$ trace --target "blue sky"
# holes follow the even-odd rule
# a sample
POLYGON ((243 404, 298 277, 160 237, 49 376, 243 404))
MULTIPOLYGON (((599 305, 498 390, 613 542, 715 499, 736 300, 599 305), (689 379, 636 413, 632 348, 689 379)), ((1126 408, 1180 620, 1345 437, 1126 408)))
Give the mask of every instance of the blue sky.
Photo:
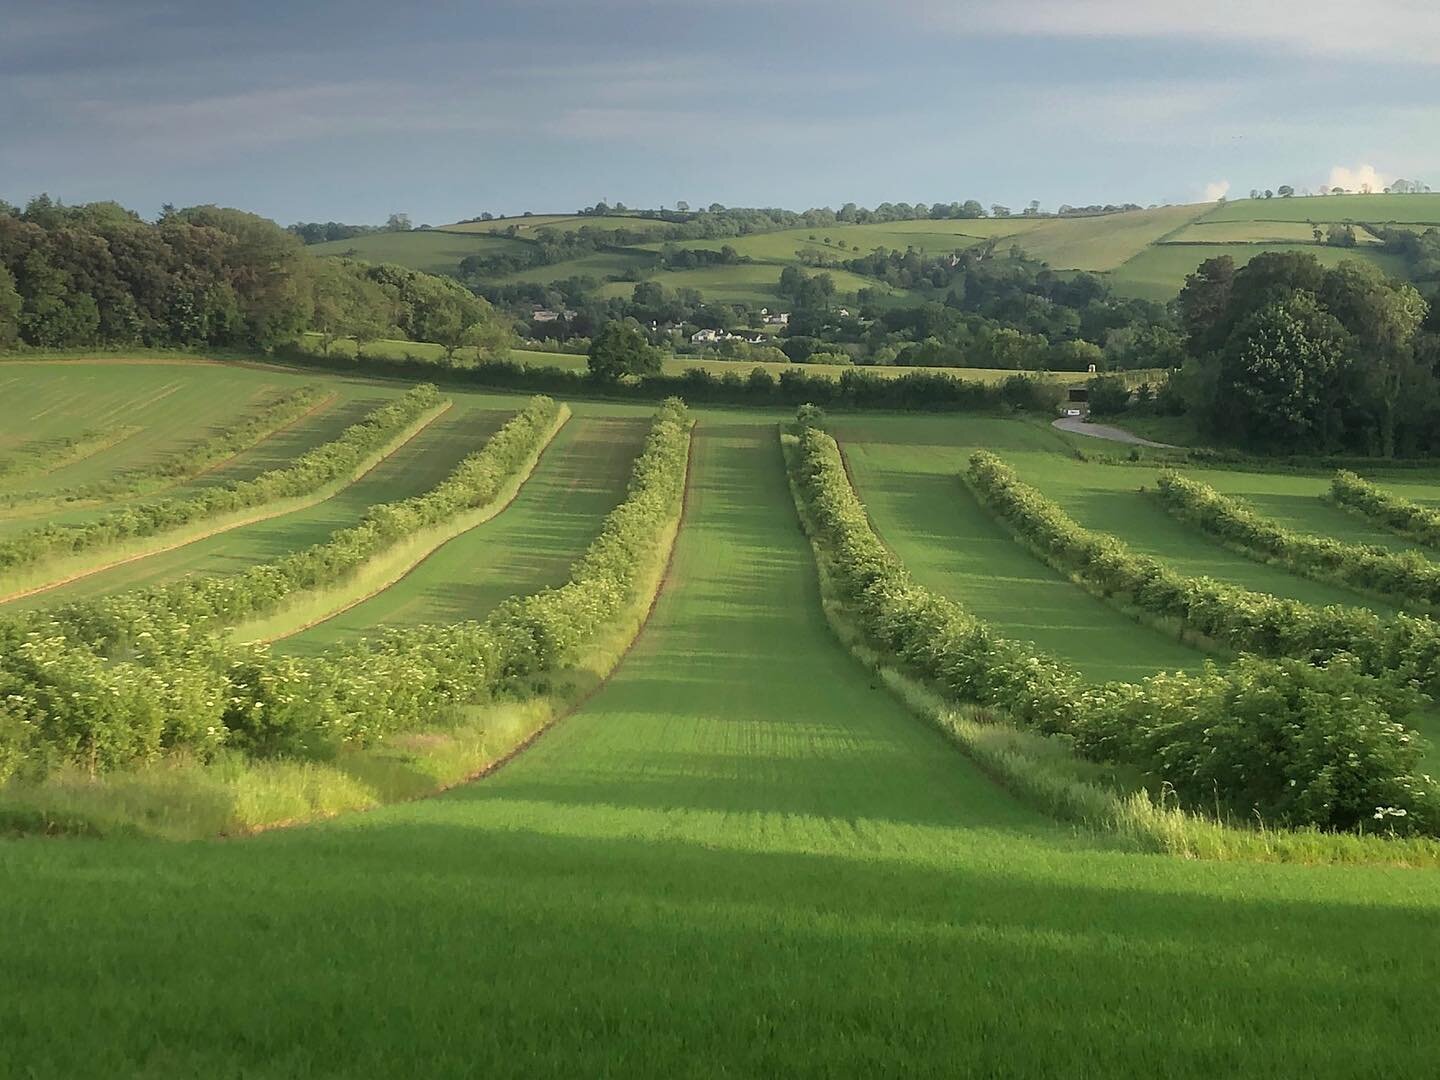
POLYGON ((1313 188, 1365 167, 1440 187, 1440 11, 1434 0, 1209 0, 1204 5, 1128 0, 667 0, 526 0, 468 3, 153 2, 0 0, 0 199, 18 202, 43 190, 72 203, 111 197, 150 215, 164 202, 233 204, 283 220, 380 221, 393 210, 436 225, 483 212, 570 210, 603 198, 636 206, 700 204, 807 206, 977 199, 987 204, 1196 201, 1228 184, 1232 195, 1284 183, 1313 188))

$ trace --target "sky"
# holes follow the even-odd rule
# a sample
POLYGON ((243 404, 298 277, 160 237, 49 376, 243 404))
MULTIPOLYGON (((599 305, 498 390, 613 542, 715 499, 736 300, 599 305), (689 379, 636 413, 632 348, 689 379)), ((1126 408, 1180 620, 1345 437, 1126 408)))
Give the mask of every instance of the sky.
POLYGON ((1432 0, 1150 0, 486 0, 458 3, 154 0, 0 0, 0 197, 17 204, 42 191, 70 203, 112 198, 151 217, 163 203, 236 205, 282 221, 382 222, 393 211, 436 226, 482 213, 569 211, 602 199, 642 208, 676 203, 790 207, 978 199, 986 205, 1192 202, 1290 183, 1298 189, 1401 177, 1440 186, 1440 6, 1432 0))

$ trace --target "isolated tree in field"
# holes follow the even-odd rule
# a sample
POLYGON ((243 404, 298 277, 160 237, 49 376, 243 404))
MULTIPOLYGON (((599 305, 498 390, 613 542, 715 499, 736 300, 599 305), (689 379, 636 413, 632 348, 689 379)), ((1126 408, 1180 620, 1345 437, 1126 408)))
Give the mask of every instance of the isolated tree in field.
POLYGON ((614 382, 627 375, 659 374, 662 368, 662 357, 659 351, 650 345, 638 327, 622 321, 612 321, 603 325, 592 340, 588 353, 588 369, 591 377, 600 382, 614 382))
POLYGON ((388 217, 385 228, 388 231, 396 232, 401 231, 410 231, 412 228, 411 218, 406 214, 402 213, 393 213, 388 217))
POLYGON ((1332 223, 1327 229, 1325 242, 1330 246, 1343 247, 1355 247, 1357 243, 1357 237, 1354 227, 1347 224, 1332 223))
POLYGON ((1281 185, 1277 190, 1277 194, 1283 198, 1289 198, 1295 196, 1295 190, 1293 186, 1289 185, 1281 185))
POLYGON ((681 200, 676 202, 676 210, 687 213, 690 207, 687 201, 681 200))

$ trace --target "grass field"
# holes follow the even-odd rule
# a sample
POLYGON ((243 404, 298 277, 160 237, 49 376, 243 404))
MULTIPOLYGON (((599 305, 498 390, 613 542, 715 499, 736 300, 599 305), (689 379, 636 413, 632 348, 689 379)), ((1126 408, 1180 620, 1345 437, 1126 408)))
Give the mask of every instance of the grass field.
POLYGON ((351 256, 371 263, 397 263, 434 274, 457 275, 461 259, 471 255, 486 257, 523 251, 526 246, 519 241, 487 233, 416 230, 407 232, 382 232, 312 245, 307 250, 316 255, 351 256))
POLYGON ((1287 199, 1237 199, 1218 205, 1203 218, 1205 222, 1256 221, 1290 221, 1399 223, 1440 225, 1440 193, 1389 195, 1384 194, 1300 197, 1287 199))
MULTIPOLYGON (((900 707, 832 638, 818 607, 814 568, 785 485, 772 414, 724 410, 700 415, 687 514, 667 584, 638 643, 613 678, 583 707, 492 778, 434 798, 237 842, 31 841, 0 842, 0 914, 6 1061, 33 1075, 798 1075, 1016 1076, 1427 1075, 1432 1069, 1429 1010, 1440 896, 1429 873, 1205 862, 1135 854, 1049 821, 997 788, 939 735, 900 707)), ((854 437, 895 446, 958 446, 979 437, 1040 459, 1049 434, 1000 426, 965 433, 954 419, 892 417, 854 437)), ((581 406, 576 418, 640 415, 634 407, 581 406)))
MULTIPOLYGON (((1252 221, 1237 221, 1229 220, 1211 221, 1203 220, 1180 229, 1164 243, 1269 244, 1315 244, 1313 232, 1315 226, 1309 222, 1256 220, 1252 221)), ((1355 229, 1358 244, 1380 244, 1380 239, 1364 229, 1355 229)))

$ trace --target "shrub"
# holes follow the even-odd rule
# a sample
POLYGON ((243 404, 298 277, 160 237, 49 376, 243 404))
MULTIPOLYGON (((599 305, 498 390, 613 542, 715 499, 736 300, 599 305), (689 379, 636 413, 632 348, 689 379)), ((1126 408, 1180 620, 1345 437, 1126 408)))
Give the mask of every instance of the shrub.
POLYGON ((1352 660, 1341 658, 1322 668, 1296 662, 1244 658, 1224 672, 1209 664, 1202 675, 1158 675, 1139 683, 1086 687, 1076 671, 1024 644, 1006 640, 955 602, 916 585, 898 559, 879 541, 850 485, 835 440, 811 428, 801 434, 792 472, 820 555, 861 629, 874 643, 937 686, 949 700, 995 707, 1040 731, 1067 735, 1080 753, 1094 760, 1136 767, 1174 787, 1191 807, 1208 807, 1216 800, 1228 813, 1333 829, 1372 824, 1376 812, 1404 811, 1402 830, 1433 830, 1440 825, 1436 799, 1428 780, 1414 775, 1423 750, 1399 720, 1417 705, 1417 695, 1364 675, 1352 660))
POLYGON ((1359 512, 1402 535, 1432 547, 1440 547, 1440 511, 1390 493, 1350 471, 1340 470, 1332 480, 1331 496, 1340 505, 1359 512))
POLYGON ((1346 543, 1337 540, 1297 533, 1264 518, 1209 486, 1171 471, 1160 475, 1157 489, 1161 501, 1172 514, 1254 557, 1275 560, 1298 573, 1389 597, 1402 603, 1433 609, 1440 602, 1440 568, 1418 552, 1396 553, 1377 547, 1346 543))

